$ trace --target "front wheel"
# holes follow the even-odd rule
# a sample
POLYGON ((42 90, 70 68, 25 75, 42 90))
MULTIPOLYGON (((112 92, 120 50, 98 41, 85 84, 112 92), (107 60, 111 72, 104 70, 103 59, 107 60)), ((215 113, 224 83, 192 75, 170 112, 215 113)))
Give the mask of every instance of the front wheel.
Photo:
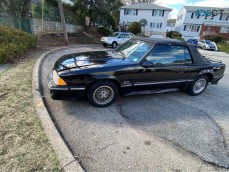
POLYGON ((107 47, 107 44, 103 44, 103 47, 107 47))
POLYGON ((116 48, 117 46, 117 42, 113 42, 112 44, 112 48, 116 48))
POLYGON ((90 87, 89 88, 87 94, 87 98, 90 103, 97 107, 106 107, 114 103, 118 96, 118 90, 116 84, 110 81, 100 81, 95 83, 90 87))
POLYGON ((202 93, 206 88, 208 84, 209 80, 207 76, 203 75, 200 76, 194 80, 194 81, 190 86, 188 90, 188 93, 191 95, 196 96, 202 93))

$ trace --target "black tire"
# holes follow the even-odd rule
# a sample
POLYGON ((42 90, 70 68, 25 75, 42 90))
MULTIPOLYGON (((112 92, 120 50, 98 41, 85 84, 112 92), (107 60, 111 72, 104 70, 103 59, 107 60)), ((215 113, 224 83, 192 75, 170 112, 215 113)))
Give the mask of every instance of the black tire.
POLYGON ((188 94, 193 95, 191 96, 196 96, 201 94, 207 87, 209 80, 209 79, 206 75, 202 75, 198 77, 197 77, 190 86, 188 90, 187 89, 188 94), (200 87, 199 90, 195 90, 199 87, 200 87), (201 84, 200 85, 200 86, 197 85, 201 84), (201 83, 202 82, 204 83, 201 83))
POLYGON ((117 42, 115 41, 113 42, 112 43, 112 48, 116 48, 117 46, 117 42))
POLYGON ((107 44, 103 44, 103 47, 107 47, 107 44))
POLYGON ((51 98, 54 100, 59 100, 60 99, 60 95, 58 93, 51 91, 50 92, 51 98))
POLYGON ((118 96, 118 91, 117 87, 115 83, 111 81, 99 81, 90 86, 87 92, 87 98, 89 102, 93 105, 97 107, 106 107, 114 103, 118 96), (106 100, 101 100, 104 99, 106 100))

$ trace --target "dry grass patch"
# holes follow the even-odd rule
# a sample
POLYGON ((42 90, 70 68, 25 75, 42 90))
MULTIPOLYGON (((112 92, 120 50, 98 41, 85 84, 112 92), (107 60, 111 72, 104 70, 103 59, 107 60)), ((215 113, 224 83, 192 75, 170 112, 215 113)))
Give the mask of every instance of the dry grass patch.
POLYGON ((37 59, 42 54, 42 50, 35 52, 31 52, 26 57, 15 64, 9 69, 1 74, 0 75, 0 145, 0 170, 7 171, 59 171, 60 168, 58 159, 45 134, 38 116, 34 107, 32 91, 32 73, 34 65, 37 59))

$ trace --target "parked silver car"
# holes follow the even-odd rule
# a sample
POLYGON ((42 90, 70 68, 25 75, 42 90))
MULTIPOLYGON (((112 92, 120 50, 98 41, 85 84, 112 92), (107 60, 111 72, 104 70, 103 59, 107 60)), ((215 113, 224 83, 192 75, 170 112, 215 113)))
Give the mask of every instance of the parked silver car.
POLYGON ((115 32, 110 35, 111 36, 106 37, 102 37, 101 40, 101 45, 102 43, 104 47, 107 47, 109 45, 113 47, 114 48, 118 47, 117 46, 122 44, 134 37, 134 34, 129 32, 115 32))
POLYGON ((197 46, 205 50, 216 50, 216 46, 212 41, 208 40, 199 40, 197 44, 197 46))

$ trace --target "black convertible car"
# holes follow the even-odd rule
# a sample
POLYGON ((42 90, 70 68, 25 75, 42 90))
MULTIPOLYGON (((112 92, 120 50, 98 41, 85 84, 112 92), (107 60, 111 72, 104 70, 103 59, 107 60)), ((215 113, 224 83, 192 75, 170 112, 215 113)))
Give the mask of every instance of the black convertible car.
POLYGON ((219 61, 211 60, 202 56, 198 51, 195 46, 181 41, 169 39, 154 39, 144 38, 140 39, 132 39, 122 45, 115 50, 83 52, 62 56, 55 64, 48 77, 48 84, 52 99, 61 99, 61 97, 69 94, 78 97, 86 96, 89 102, 98 107, 104 107, 113 103, 119 95, 124 95, 136 92, 148 91, 151 92, 156 92, 167 89, 175 88, 179 88, 183 91, 185 91, 194 96, 202 93, 206 88, 208 84, 217 84, 222 77, 225 69, 225 65, 219 61))

